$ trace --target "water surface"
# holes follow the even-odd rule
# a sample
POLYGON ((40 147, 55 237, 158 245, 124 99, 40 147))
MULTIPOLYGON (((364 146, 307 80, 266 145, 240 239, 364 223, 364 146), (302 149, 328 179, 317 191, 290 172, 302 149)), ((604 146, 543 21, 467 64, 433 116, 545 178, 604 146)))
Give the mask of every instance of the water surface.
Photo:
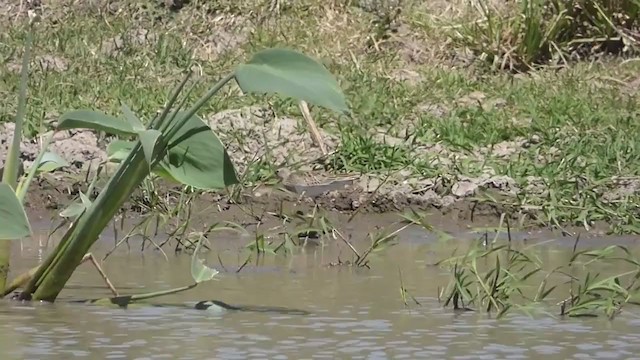
MULTIPOLYGON (((0 346, 4 359, 58 359, 81 358, 126 359, 410 359, 538 359, 640 359, 640 312, 626 311, 612 322, 603 318, 587 319, 563 319, 553 316, 558 310, 549 308, 550 315, 539 314, 532 317, 514 314, 499 320, 474 312, 457 313, 442 307, 437 298, 438 287, 446 285, 447 274, 430 264, 451 252, 453 245, 416 231, 409 231, 399 245, 371 258, 371 269, 325 266, 340 259, 351 259, 351 255, 345 246, 310 247, 296 255, 285 257, 265 256, 256 266, 255 261, 238 274, 233 271, 244 261, 246 253, 239 255, 233 244, 244 245, 248 239, 231 239, 206 256, 209 264, 219 267, 218 254, 227 270, 220 277, 191 291, 163 298, 157 301, 177 306, 132 308, 125 310, 69 303, 64 300, 109 296, 99 276, 89 264, 81 265, 57 304, 38 304, 0 303, 0 346), (191 309, 186 306, 205 299, 217 299, 233 304, 276 306, 309 311, 308 316, 274 312, 238 312, 215 314, 191 309), (400 270, 405 285, 421 304, 405 306, 400 296, 400 270)), ((104 267, 114 284, 124 293, 139 293, 190 284, 188 255, 147 251, 141 254, 137 246, 127 250, 124 246, 105 262, 104 267)), ((23 270, 35 265, 43 252, 36 240, 24 241, 22 248, 17 245, 14 265, 23 270)), ((551 265, 565 261, 569 255, 568 247, 543 247, 539 255, 551 265)), ((99 258, 113 245, 112 240, 103 239, 93 251, 99 258)))

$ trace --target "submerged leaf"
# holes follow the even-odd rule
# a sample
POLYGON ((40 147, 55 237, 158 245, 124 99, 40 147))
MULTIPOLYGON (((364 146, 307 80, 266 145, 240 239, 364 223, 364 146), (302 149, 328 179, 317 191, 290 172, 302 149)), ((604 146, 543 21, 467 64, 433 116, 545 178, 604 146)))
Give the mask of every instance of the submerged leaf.
POLYGON ((276 93, 284 96, 306 101, 344 114, 349 112, 344 96, 336 79, 324 66, 315 60, 301 53, 287 49, 268 49, 255 54, 249 62, 238 66, 235 72, 235 77, 238 84, 244 92, 265 93, 276 93))
POLYGON ((121 135, 135 135, 136 133, 132 126, 126 122, 98 111, 86 110, 75 110, 63 114, 60 119, 56 130, 64 130, 81 128, 92 129, 98 131, 103 131, 110 134, 121 135))
POLYGON ((0 183, 0 240, 13 240, 22 238, 30 235, 31 231, 29 223, 25 211, 11 186, 4 183, 0 183))

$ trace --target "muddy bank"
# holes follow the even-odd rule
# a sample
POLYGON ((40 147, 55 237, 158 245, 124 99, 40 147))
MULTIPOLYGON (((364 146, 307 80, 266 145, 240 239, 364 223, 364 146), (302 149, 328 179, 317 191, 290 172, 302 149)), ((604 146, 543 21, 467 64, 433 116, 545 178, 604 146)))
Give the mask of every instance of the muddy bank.
MULTIPOLYGON (((243 179, 255 179, 242 185, 241 196, 210 192, 203 199, 225 206, 235 203, 248 204, 260 204, 268 208, 277 206, 284 201, 309 205, 316 204, 325 209, 343 212, 386 213, 402 212, 410 208, 424 210, 447 217, 450 221, 479 222, 494 224, 505 213, 509 219, 528 224, 542 222, 543 207, 521 205, 518 199, 522 197, 546 196, 545 180, 532 177, 516 180, 487 168, 480 176, 472 177, 456 174, 454 163, 462 158, 472 161, 482 161, 486 155, 508 157, 526 149, 536 138, 502 143, 490 149, 480 149, 470 154, 457 153, 440 144, 414 146, 410 150, 410 156, 432 159, 431 164, 451 171, 443 171, 446 175, 431 178, 422 176, 410 169, 355 175, 359 177, 353 184, 326 192, 312 197, 280 190, 274 175, 276 169, 284 167, 319 177, 335 175, 327 159, 314 144, 305 129, 302 119, 276 116, 266 108, 250 107, 222 112, 210 116, 206 119, 213 130, 220 136, 243 179), (259 169, 264 175, 246 174, 256 169, 255 164, 266 161, 272 166, 259 169)), ((112 169, 106 150, 109 138, 103 140, 92 131, 63 131, 55 135, 50 150, 69 162, 70 166, 51 174, 46 174, 35 182, 27 200, 27 205, 31 210, 61 209, 82 190, 87 188, 88 172, 103 163, 112 169)), ((612 179, 611 183, 603 188, 602 199, 614 201, 640 190, 640 182, 633 179, 612 179)), ((21 145, 21 159, 27 169, 35 159, 40 148, 39 139, 27 139, 21 145)), ((341 144, 336 130, 327 125, 320 132, 330 153, 336 151, 341 144)), ((13 124, 0 124, 0 158, 4 158, 13 133, 13 124)), ((370 132, 371 138, 383 144, 400 144, 401 140, 390 135, 382 135, 374 128, 370 132)), ((145 195, 141 190, 128 205, 130 209, 144 211, 145 195)), ((180 190, 179 186, 164 183, 155 190, 158 195, 180 190)))

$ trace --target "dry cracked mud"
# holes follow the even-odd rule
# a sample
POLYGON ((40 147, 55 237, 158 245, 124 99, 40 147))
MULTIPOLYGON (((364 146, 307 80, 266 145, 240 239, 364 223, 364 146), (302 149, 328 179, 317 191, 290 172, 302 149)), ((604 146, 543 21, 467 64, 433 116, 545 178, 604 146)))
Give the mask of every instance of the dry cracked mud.
MULTIPOLYGON (((245 201, 271 205, 287 200, 297 203, 317 204, 326 209, 344 212, 398 212, 409 208, 430 210, 451 215, 458 221, 486 217, 497 219, 506 211, 518 218, 528 215, 535 216, 535 211, 505 204, 513 201, 478 202, 478 197, 487 194, 493 199, 512 199, 523 194, 530 196, 543 195, 546 190, 543 179, 531 177, 526 179, 526 186, 521 186, 513 179, 487 169, 482 175, 475 177, 456 175, 426 178, 407 170, 378 174, 364 174, 352 185, 324 193, 313 198, 285 192, 257 184, 244 184, 245 201)), ((207 123, 219 135, 241 175, 251 164, 266 157, 275 168, 286 167, 322 173, 322 154, 306 131, 302 119, 275 116, 267 109, 258 106, 219 112, 206 118, 207 123)), ((34 182, 26 204, 32 211, 47 208, 61 208, 70 201, 78 189, 86 188, 85 172, 95 168, 107 159, 106 146, 92 131, 63 131, 55 135, 50 150, 69 162, 70 166, 34 182)), ((415 147, 412 151, 415 156, 430 156, 438 166, 449 166, 453 157, 476 157, 480 159, 489 152, 499 156, 508 156, 525 148, 532 138, 497 145, 490 149, 481 149, 471 154, 458 154, 439 144, 415 147)), ((640 182, 636 179, 612 179, 609 187, 603 190, 603 199, 613 201, 640 190, 640 182)), ((36 138, 22 141, 20 158, 28 170, 35 158, 41 146, 36 138)), ((0 124, 0 168, 12 137, 14 124, 0 124)), ((340 138, 334 134, 320 129, 330 153, 340 145, 340 138)), ((215 201, 229 203, 230 198, 223 194, 212 194, 215 201)), ((374 136, 380 142, 393 142, 393 136, 374 136)))

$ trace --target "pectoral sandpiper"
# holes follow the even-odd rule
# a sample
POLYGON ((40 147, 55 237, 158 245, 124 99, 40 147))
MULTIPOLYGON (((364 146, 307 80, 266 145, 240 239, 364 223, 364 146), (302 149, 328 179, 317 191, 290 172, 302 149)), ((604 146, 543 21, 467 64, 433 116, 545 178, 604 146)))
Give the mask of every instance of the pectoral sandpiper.
POLYGON ((288 190, 298 193, 302 193, 303 192, 310 196, 316 196, 313 194, 317 194, 338 189, 345 186, 350 185, 356 180, 359 179, 359 175, 339 175, 335 176, 325 175, 317 175, 309 173, 305 174, 294 173, 290 169, 282 168, 276 171, 276 174, 284 187, 288 190))

